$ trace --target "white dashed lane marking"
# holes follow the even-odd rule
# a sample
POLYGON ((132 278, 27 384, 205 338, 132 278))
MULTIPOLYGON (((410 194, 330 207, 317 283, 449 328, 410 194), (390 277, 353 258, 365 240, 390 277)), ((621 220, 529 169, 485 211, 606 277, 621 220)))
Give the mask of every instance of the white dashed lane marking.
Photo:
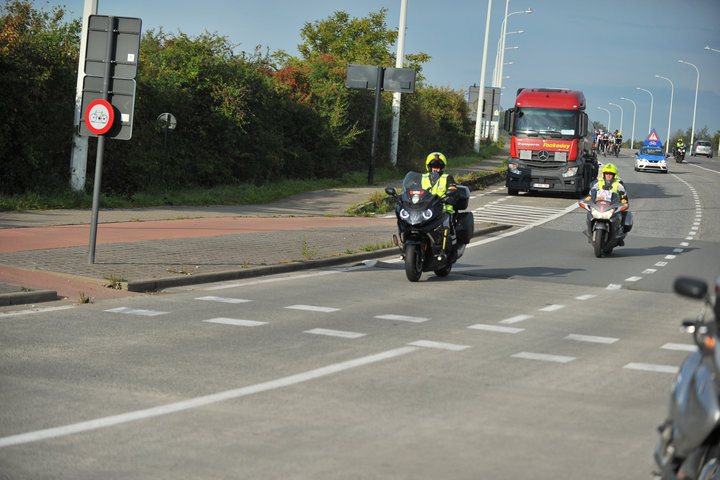
POLYGON ((666 343, 660 348, 667 350, 679 351, 692 352, 698 350, 697 346, 693 344, 684 344, 670 343, 666 343))
POLYGON ((493 332, 514 334, 519 333, 526 330, 522 328, 506 327, 494 325, 482 324, 477 324, 467 327, 472 329, 488 331, 493 332))
POLYGON ((379 319, 408 322, 415 323, 422 323, 430 320, 429 318, 417 317, 400 315, 388 314, 378 315, 373 318, 379 319))
POLYGON ((517 358, 531 360, 543 361, 559 363, 568 363, 575 360, 577 357, 572 357, 566 356, 545 354, 529 352, 520 352, 512 355, 513 358, 517 358))
POLYGON ((362 337, 367 335, 362 333, 329 329, 321 328, 316 328, 303 332, 309 334, 320 335, 353 339, 362 337))
POLYGON ((148 316, 156 316, 168 314, 169 312, 151 310, 139 309, 135 309, 127 307, 119 307, 113 309, 105 310, 105 312, 125 314, 131 315, 148 316))
POLYGON ((290 305, 283 308, 290 309, 317 312, 329 313, 341 310, 340 309, 331 307, 314 306, 308 305, 290 305))
POLYGON ((593 343, 610 344, 617 342, 620 339, 609 337, 594 336, 575 334, 569 334, 565 339, 577 341, 593 343))
POLYGON ((565 305, 555 304, 551 305, 549 305, 539 309, 539 311, 548 312, 553 312, 565 308, 565 305))
POLYGON ((425 340, 420 340, 407 344, 409 345, 419 347, 439 349, 443 350, 456 351, 461 351, 471 347, 469 346, 440 342, 425 340))
POLYGON ((204 296, 202 297, 198 297, 194 299, 204 301, 210 301, 224 303, 237 304, 250 302, 250 300, 237 298, 233 298, 214 296, 204 296))
POLYGON ((511 324, 521 322, 529 319, 534 317, 531 315, 527 315, 521 314, 523 315, 519 315, 502 320, 498 323, 505 324, 511 324))
POLYGON ((629 363, 623 367, 624 369, 644 371, 650 372, 669 373, 676 374, 680 368, 676 366, 639 363, 629 363))
POLYGON ((222 324, 237 326, 241 326, 250 327, 264 325, 268 322, 255 321, 251 320, 235 319, 231 318, 217 317, 219 318, 215 318, 204 320, 202 322, 222 324))

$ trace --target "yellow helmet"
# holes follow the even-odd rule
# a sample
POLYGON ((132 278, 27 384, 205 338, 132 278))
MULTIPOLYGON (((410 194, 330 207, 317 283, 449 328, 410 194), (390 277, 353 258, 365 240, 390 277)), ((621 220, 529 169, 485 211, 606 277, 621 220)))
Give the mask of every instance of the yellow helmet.
POLYGON ((442 163, 442 165, 440 168, 441 171, 447 167, 447 162, 446 158, 442 153, 438 152, 431 152, 426 158, 426 171, 430 171, 430 164, 434 161, 438 161, 442 163))
POLYGON ((617 169, 615 165, 611 163, 607 163, 602 169, 602 172, 603 176, 607 173, 611 173, 615 176, 617 176, 617 169))

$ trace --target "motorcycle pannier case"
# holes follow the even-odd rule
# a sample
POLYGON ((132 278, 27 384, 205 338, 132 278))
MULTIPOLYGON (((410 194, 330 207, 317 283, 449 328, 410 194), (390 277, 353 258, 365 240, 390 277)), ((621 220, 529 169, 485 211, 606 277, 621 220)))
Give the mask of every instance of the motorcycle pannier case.
POLYGON ((457 188, 458 192, 457 197, 452 206, 457 210, 463 210, 468 208, 470 193, 470 189, 466 186, 458 185, 457 188))
POLYGON ((457 220, 457 224, 456 229, 457 239, 459 244, 468 244, 472 238, 474 233, 474 220, 472 212, 463 212, 456 214, 457 220))

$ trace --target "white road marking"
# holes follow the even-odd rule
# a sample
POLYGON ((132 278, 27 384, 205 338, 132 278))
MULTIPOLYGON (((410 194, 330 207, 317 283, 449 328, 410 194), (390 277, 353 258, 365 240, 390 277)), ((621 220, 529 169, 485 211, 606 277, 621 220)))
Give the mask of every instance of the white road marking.
POLYGON ((484 324, 477 324, 467 327, 472 329, 488 331, 493 332, 514 334, 519 333, 525 330, 524 328, 505 327, 501 326, 484 324))
POLYGON ((622 285, 620 284, 609 284, 606 288, 606 290, 618 290, 622 288, 622 285))
POLYGON ((642 277, 636 276, 631 276, 633 277, 626 278, 625 281, 630 282, 636 282, 642 279, 642 277))
POLYGON ((418 347, 406 346, 375 354, 325 366, 312 370, 257 384, 150 408, 47 429, 9 436, 0 438, 0 448, 65 436, 159 416, 205 406, 212 404, 281 388, 305 382, 351 369, 402 356, 417 351, 418 347))
POLYGON ((18 311, 4 313, 0 313, 0 318, 14 316, 30 314, 44 313, 49 312, 69 309, 71 308, 75 308, 75 305, 70 306, 66 306, 52 307, 33 309, 20 310, 18 311))
POLYGON ((519 315, 502 320, 498 323, 505 324, 511 324, 521 322, 529 319, 534 317, 531 315, 526 315, 522 314, 520 315, 519 315))
POLYGON ((203 320, 203 322, 211 323, 224 324, 238 326, 243 326, 250 327, 264 325, 268 323, 266 322, 257 321, 249 320, 238 319, 219 317, 206 320, 203 320))
POLYGON ((389 314, 382 315, 378 315, 373 318, 380 319, 398 321, 402 321, 414 323, 421 323, 431 320, 428 318, 408 316, 389 314))
POLYGON ((545 354, 536 353, 528 352, 520 352, 511 356, 515 358, 533 360, 544 361, 560 363, 568 363, 575 360, 576 357, 565 356, 545 354))
POLYGON ((269 283, 274 283, 284 281, 316 277, 340 273, 339 271, 334 270, 330 271, 325 271, 299 275, 276 277, 271 278, 238 283, 234 283, 211 286, 204 288, 204 290, 208 291, 225 289, 238 287, 258 285, 269 283))
POLYGON ((668 260, 675 259, 676 257, 676 255, 666 255, 664 258, 668 260))
POLYGON ((151 310, 141 309, 135 309, 127 307, 119 307, 113 309, 105 310, 105 312, 125 314, 131 315, 148 316, 156 316, 168 314, 169 312, 151 310))
POLYGON ((338 311, 341 309, 330 307, 315 306, 307 305, 290 305, 283 308, 290 309, 301 310, 305 311, 320 312, 328 313, 338 311))
POLYGON ((583 301, 591 299, 596 297, 598 295, 590 294, 585 294, 587 295, 582 295, 574 298, 577 300, 583 301))
POLYGON ((443 350, 456 351, 461 351, 471 347, 469 346, 440 342, 425 340, 418 340, 420 341, 415 341, 408 344, 409 345, 418 347, 439 349, 443 350))
POLYGON ((660 347, 666 350, 681 351, 692 352, 698 350, 698 347, 694 344, 685 344, 671 343, 667 343, 660 347))
POLYGON ((336 330, 320 328, 316 328, 309 330, 303 332, 306 333, 318 335, 322 335, 334 337, 349 338, 353 339, 362 337, 367 334, 362 333, 336 330))
POLYGON ((622 368, 626 369, 644 371, 664 373, 670 373, 674 374, 678 372, 679 368, 677 366, 659 365, 655 364, 637 363, 629 363, 622 368))
POLYGON ((594 343, 611 344, 616 342, 620 339, 617 338, 596 336, 574 334, 569 334, 565 339, 584 342, 594 343))
POLYGON ((656 266, 661 267, 667 266, 668 262, 664 262, 660 261, 662 262, 658 262, 654 265, 656 266))
POLYGON ((642 273, 646 275, 649 274, 655 273, 658 270, 654 269, 649 269, 651 268, 644 270, 642 273))
POLYGON ((566 305, 556 304, 552 304, 539 309, 539 311, 547 312, 551 312, 559 310, 566 307, 564 306, 566 305))
POLYGON ((198 297, 194 300, 211 301, 223 303, 237 304, 250 302, 250 300, 237 298, 233 298, 214 296, 204 296, 202 297, 198 297))

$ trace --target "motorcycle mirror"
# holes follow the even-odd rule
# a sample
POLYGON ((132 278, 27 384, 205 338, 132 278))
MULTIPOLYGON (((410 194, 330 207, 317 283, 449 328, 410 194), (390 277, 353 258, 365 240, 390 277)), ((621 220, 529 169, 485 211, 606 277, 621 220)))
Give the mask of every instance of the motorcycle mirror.
POLYGON ((678 277, 674 283, 674 291, 683 296, 698 299, 702 299, 706 297, 708 289, 707 283, 705 281, 691 277, 678 277))
POLYGON ((396 190, 392 187, 386 187, 385 189, 385 193, 389 194, 387 195, 395 196, 396 194, 396 190))

